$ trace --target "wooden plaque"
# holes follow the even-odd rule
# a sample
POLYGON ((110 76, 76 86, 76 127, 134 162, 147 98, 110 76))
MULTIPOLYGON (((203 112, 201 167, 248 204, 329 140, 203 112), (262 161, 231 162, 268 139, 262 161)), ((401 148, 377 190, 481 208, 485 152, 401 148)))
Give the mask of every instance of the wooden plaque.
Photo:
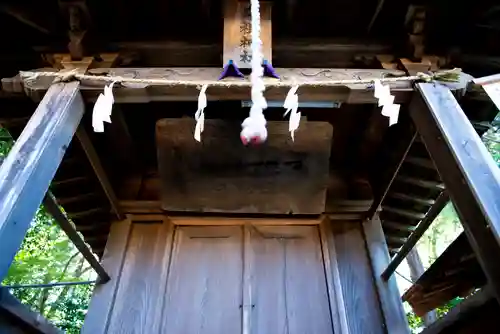
MULTIPOLYGON (((223 65, 225 65, 231 60, 240 68, 247 69, 251 68, 251 28, 250 5, 250 1, 236 1, 227 0, 225 3, 224 20, 223 65)), ((267 2, 260 2, 261 28, 262 52, 265 60, 272 62, 272 39, 271 16, 271 4, 267 2)))
POLYGON ((329 173, 329 160, 333 130, 330 124, 325 122, 303 122, 296 133, 295 142, 291 141, 287 122, 268 122, 268 138, 266 143, 258 146, 244 146, 239 139, 241 123, 221 120, 206 120, 201 144, 193 139, 194 119, 160 119, 156 125, 156 134, 161 190, 162 208, 169 211, 253 213, 300 214, 319 214, 324 212, 326 192, 329 173))

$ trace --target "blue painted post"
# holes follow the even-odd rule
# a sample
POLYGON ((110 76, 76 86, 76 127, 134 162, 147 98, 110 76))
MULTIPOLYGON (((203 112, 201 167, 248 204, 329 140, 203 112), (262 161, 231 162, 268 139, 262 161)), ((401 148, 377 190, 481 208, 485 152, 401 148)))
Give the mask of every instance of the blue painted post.
POLYGON ((0 167, 0 282, 4 279, 29 227, 33 217, 41 203, 52 179, 79 124, 84 112, 84 104, 79 89, 79 82, 54 84, 50 87, 9 154, 0 167))

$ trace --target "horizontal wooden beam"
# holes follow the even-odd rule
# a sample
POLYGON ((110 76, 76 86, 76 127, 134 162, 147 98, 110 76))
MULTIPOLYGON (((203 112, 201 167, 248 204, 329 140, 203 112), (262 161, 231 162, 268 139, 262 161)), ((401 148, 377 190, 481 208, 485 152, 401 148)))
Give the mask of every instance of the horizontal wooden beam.
MULTIPOLYGON (((373 89, 369 85, 359 84, 331 87, 322 87, 321 83, 329 80, 346 79, 361 79, 382 78, 386 76, 403 76, 404 72, 396 70, 374 69, 294 68, 277 68, 276 71, 280 77, 281 82, 299 83, 306 82, 318 84, 314 87, 303 87, 299 89, 300 101, 331 101, 351 103, 375 103, 376 100, 373 95, 373 89)), ((155 79, 180 80, 196 83, 201 81, 206 82, 218 82, 218 78, 221 72, 221 68, 203 68, 103 68, 88 70, 89 74, 125 77, 139 79, 144 78, 155 79)), ((197 101, 200 91, 194 86, 188 87, 180 85, 171 87, 153 86, 145 87, 138 84, 124 84, 113 89, 115 102, 124 103, 144 103, 154 101, 197 101)), ((207 100, 247 100, 251 99, 249 87, 213 87, 209 87, 206 92, 207 100)), ((47 77, 41 77, 25 83, 25 89, 31 98, 38 100, 50 86, 52 79, 47 77)), ((397 102, 409 101, 413 89, 411 82, 390 82, 391 91, 396 97, 397 102)), ((82 93, 87 100, 94 100, 102 92, 103 82, 94 82, 82 80, 82 93)), ((266 87, 265 96, 270 101, 284 101, 290 87, 266 87)), ((1 79, 4 87, 20 86, 6 83, 10 80, 15 81, 21 80, 17 77, 10 79, 1 79)), ((249 80, 248 76, 244 79, 236 78, 228 78, 223 80, 228 82, 235 81, 249 80)), ((278 79, 270 78, 265 78, 265 83, 271 83, 278 79)))
POLYGON ((0 281, 5 277, 12 261, 21 244, 36 211, 39 207, 48 189, 50 183, 60 163, 82 117, 84 112, 84 105, 79 90, 80 83, 76 82, 52 85, 48 91, 14 145, 9 154, 0 167, 0 281))
MULTIPOLYGON (((219 225, 225 226, 230 225, 243 225, 247 224, 254 225, 318 225, 325 219, 322 217, 316 219, 292 218, 279 218, 275 219, 271 218, 242 218, 220 217, 182 217, 168 216, 167 219, 175 225, 199 225, 204 226, 208 225, 212 226, 219 225)), ((131 216, 130 219, 135 222, 135 216, 131 216)))
POLYGON ((455 98, 448 88, 434 84, 420 83, 415 85, 419 93, 410 104, 410 114, 416 125, 430 155, 433 160, 451 198, 469 241, 485 273, 492 292, 500 303, 500 300, 500 243, 500 170, 455 98))
POLYGON ((24 305, 11 294, 8 289, 4 287, 0 287, 0 330, 4 333, 30 333, 53 334, 62 334, 63 332, 46 320, 42 315, 31 310, 26 306, 24 305), (9 322, 5 324, 4 319, 9 322))

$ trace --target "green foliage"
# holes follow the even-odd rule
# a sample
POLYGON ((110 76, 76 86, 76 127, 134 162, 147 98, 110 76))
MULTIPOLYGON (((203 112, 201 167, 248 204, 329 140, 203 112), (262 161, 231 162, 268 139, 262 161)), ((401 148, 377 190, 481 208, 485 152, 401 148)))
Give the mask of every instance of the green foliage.
MULTIPOLYGON (((1 284, 5 285, 20 285, 89 280, 94 279, 96 275, 83 258, 72 243, 42 206, 37 212, 21 246, 10 268, 7 276, 1 284)), ((43 288, 20 288, 11 290, 15 297, 32 309, 42 314, 53 323, 67 333, 80 333, 93 287, 88 285, 78 285, 65 287, 43 288)), ((6 139, 9 135, 5 129, 0 128, 0 157, 6 157, 13 144, 12 140, 6 139)))

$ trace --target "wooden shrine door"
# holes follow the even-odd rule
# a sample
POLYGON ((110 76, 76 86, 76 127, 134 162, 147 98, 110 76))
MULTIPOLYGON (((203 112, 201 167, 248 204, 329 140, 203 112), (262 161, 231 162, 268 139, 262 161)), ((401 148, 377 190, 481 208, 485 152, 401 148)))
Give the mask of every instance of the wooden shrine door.
POLYGON ((177 226, 174 233, 174 240, 167 284, 167 292, 161 333, 175 334, 192 333, 218 334, 222 333, 263 334, 271 333, 275 334, 328 334, 333 332, 327 286, 318 226, 177 226))

